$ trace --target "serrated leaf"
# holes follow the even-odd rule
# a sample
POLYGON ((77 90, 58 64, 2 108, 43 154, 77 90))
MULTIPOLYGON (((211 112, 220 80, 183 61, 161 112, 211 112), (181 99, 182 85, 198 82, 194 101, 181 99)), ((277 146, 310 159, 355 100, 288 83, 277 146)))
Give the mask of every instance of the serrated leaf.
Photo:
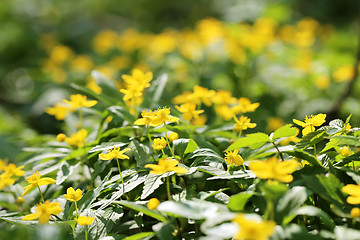
POLYGON ((184 152, 184 154, 190 153, 194 152, 197 148, 197 143, 192 139, 190 139, 184 152))
POLYGON ((135 138, 131 143, 134 147, 134 156, 138 167, 142 167, 148 163, 150 162, 151 157, 150 152, 150 148, 147 146, 141 143, 139 143, 135 138))
POLYGON ((73 172, 80 164, 80 163, 75 164, 77 165, 70 166, 66 161, 62 162, 57 173, 56 184, 59 185, 65 181, 73 172))
POLYGON ((289 137, 294 136, 297 132, 297 128, 293 127, 292 128, 292 124, 288 124, 284 126, 283 126, 276 130, 272 136, 272 140, 273 140, 285 137, 289 137))
POLYGON ((312 146, 320 142, 326 138, 327 136, 327 132, 326 134, 325 130, 318 130, 314 132, 312 132, 302 137, 300 141, 296 143, 296 147, 302 149, 304 149, 310 146, 312 146))
POLYGON ((194 159, 194 161, 191 165, 191 167, 196 166, 200 163, 207 162, 212 162, 223 163, 224 161, 223 157, 219 156, 216 152, 210 149, 204 148, 196 150, 191 154, 189 154, 186 158, 187 160, 194 159))
POLYGON ((267 142, 271 142, 271 140, 267 134, 261 133, 253 133, 255 134, 250 134, 246 135, 246 137, 238 139, 238 140, 229 146, 226 150, 226 151, 230 151, 244 147, 245 147, 257 144, 257 147, 260 147, 267 142))
POLYGON ((115 147, 122 147, 126 145, 127 145, 127 143, 119 142, 105 142, 98 145, 97 145, 89 150, 89 153, 101 151, 111 149, 115 147))
POLYGON ((175 153, 179 155, 183 160, 185 153, 185 151, 190 140, 190 139, 181 138, 173 141, 173 145, 175 150, 175 153))
POLYGON ((157 211, 154 211, 149 209, 145 206, 143 204, 139 204, 135 202, 132 202, 123 200, 121 201, 116 201, 113 203, 118 204, 134 210, 140 212, 144 213, 146 215, 156 219, 162 222, 166 222, 167 220, 164 216, 157 211))
POLYGON ((147 198, 150 194, 151 194, 164 183, 161 179, 172 175, 176 173, 174 172, 169 172, 161 175, 155 175, 149 174, 146 178, 141 196, 140 198, 143 199, 147 198))
POLYGON ((302 150, 295 149, 292 151, 288 151, 287 153, 292 156, 296 157, 296 158, 308 161, 311 166, 318 166, 323 167, 322 163, 316 158, 310 154, 302 150))
POLYGON ((342 160, 337 163, 334 164, 334 166, 343 166, 353 161, 360 161, 360 152, 356 152, 356 153, 351 155, 347 157, 342 159, 342 160))
POLYGON ((108 112, 109 111, 120 117, 120 118, 125 120, 132 124, 136 119, 125 107, 119 106, 112 106, 108 108, 108 112))

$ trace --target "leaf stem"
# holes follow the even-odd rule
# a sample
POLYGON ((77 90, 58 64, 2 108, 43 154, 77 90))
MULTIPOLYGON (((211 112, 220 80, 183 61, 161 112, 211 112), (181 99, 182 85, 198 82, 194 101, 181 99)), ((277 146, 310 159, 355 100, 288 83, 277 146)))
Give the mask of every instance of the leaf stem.
POLYGON ((123 188, 123 195, 125 192, 125 187, 123 179, 121 172, 120 166, 118 158, 116 158, 117 163, 118 167, 119 173, 121 180, 123 188))
POLYGON ((165 177, 168 179, 166 179, 167 185, 166 183, 167 187, 167 192, 168 200, 171 200, 170 187, 170 181, 169 176, 165 177))
POLYGON ((284 158, 282 153, 278 148, 274 142, 272 140, 272 143, 279 154, 279 155, 281 159, 281 161, 284 161, 284 158))
POLYGON ((175 155, 169 143, 168 136, 167 137, 167 132, 166 121, 164 124, 165 138, 168 146, 171 152, 171 153, 175 159, 175 155))
POLYGON ((87 225, 85 225, 85 240, 88 240, 88 236, 87 232, 88 228, 87 230, 87 225))

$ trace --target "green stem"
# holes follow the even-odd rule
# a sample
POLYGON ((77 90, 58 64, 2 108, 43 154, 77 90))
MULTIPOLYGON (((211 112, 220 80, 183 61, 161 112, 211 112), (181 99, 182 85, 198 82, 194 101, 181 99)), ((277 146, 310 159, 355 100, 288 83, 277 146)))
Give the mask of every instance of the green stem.
POLYGON ((240 130, 238 134, 238 138, 240 138, 242 134, 242 130, 240 130))
POLYGON ((40 189, 39 185, 37 183, 36 185, 40 193, 41 199, 44 204, 44 201, 45 203, 44 198, 40 189))
POLYGON ((74 204, 75 202, 76 214, 76 218, 78 218, 78 213, 77 202, 75 200, 74 204))
POLYGON ((123 195, 125 192, 125 187, 123 179, 121 172, 120 165, 117 157, 116 159, 117 163, 120 176, 122 182, 123 190, 123 195))
POLYGON ((314 156, 316 157, 317 156, 316 145, 315 143, 313 149, 314 147, 314 156))
POLYGON ((175 155, 169 143, 168 136, 167 137, 167 132, 166 121, 164 124, 165 134, 165 138, 168 146, 174 158, 175 158, 175 155))
POLYGON ((265 212, 264 216, 264 220, 274 220, 274 204, 272 200, 268 199, 267 202, 266 212, 265 212))
POLYGON ((166 181, 167 182, 166 186, 167 184, 167 192, 168 200, 171 200, 170 187, 170 180, 168 175, 166 181))
POLYGON ((85 225, 85 240, 88 240, 87 227, 87 225, 85 225))

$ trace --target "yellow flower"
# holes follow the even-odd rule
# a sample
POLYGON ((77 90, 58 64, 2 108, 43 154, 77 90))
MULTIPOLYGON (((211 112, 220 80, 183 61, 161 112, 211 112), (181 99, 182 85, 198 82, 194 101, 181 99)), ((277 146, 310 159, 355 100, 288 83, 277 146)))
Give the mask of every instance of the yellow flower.
POLYGON ((246 219, 243 214, 238 214, 233 220, 233 222, 237 223, 239 225, 240 229, 238 233, 234 236, 234 239, 239 240, 267 240, 273 233, 275 229, 276 224, 272 221, 263 221, 263 222, 250 219, 246 219))
POLYGON ((17 166, 14 164, 10 164, 4 168, 5 174, 9 174, 11 176, 19 176, 17 177, 23 176, 25 172, 22 170, 20 170, 24 168, 24 166, 15 167, 17 166))
POLYGON ((80 129, 78 132, 74 133, 69 137, 67 137, 65 138, 65 142, 72 146, 80 147, 84 146, 86 142, 87 130, 83 129, 80 129))
POLYGON ((147 206, 150 210, 155 210, 160 203, 160 201, 156 198, 151 198, 148 203, 147 206))
POLYGON ((234 150, 233 152, 231 151, 225 153, 225 161, 230 165, 234 164, 235 166, 239 166, 243 164, 244 160, 243 159, 239 154, 238 156, 238 149, 234 150))
POLYGON ((79 189, 76 190, 76 191, 71 187, 70 186, 67 190, 67 194, 64 195, 65 199, 68 199, 66 200, 76 202, 79 201, 82 197, 82 191, 79 189))
POLYGON ((333 77, 335 82, 340 82, 347 81, 353 78, 353 77, 355 73, 354 67, 351 65, 345 65, 341 67, 340 67, 333 72, 333 77))
POLYGON ((152 112, 154 111, 148 110, 146 110, 141 113, 142 118, 138 119, 133 123, 136 125, 146 125, 150 124, 150 123, 155 116, 156 115, 156 111, 152 112))
POLYGON ((34 172, 31 176, 26 178, 26 181, 30 184, 23 188, 25 190, 22 196, 26 195, 29 191, 37 186, 47 185, 49 184, 56 183, 56 180, 53 179, 48 177, 41 178, 41 175, 39 171, 34 172))
POLYGON ((244 116, 241 116, 240 119, 236 118, 235 114, 234 117, 234 119, 236 122, 234 126, 234 131, 239 132, 243 130, 245 130, 249 128, 254 128, 256 127, 256 123, 250 123, 251 119, 244 116))
POLYGON ((16 198, 18 199, 15 201, 19 204, 22 204, 24 202, 24 198, 20 196, 16 198))
POLYGON ((195 126, 204 126, 206 124, 207 118, 205 115, 200 115, 198 118, 192 119, 191 124, 195 126))
POLYGON ((137 85, 141 90, 150 86, 149 82, 153 79, 153 73, 151 72, 147 72, 145 73, 139 69, 136 68, 132 70, 132 76, 124 74, 122 75, 122 79, 129 85, 137 85))
POLYGON ((284 146, 290 143, 291 142, 292 142, 296 143, 300 141, 300 138, 297 137, 298 133, 299 135, 299 130, 298 128, 296 134, 287 138, 286 138, 280 142, 280 145, 284 146))
POLYGON ((79 225, 87 225, 85 226, 91 225, 94 221, 95 217, 81 216, 78 217, 80 218, 75 218, 75 219, 79 225))
POLYGON ((129 159, 129 157, 123 153, 132 149, 128 148, 126 148, 120 151, 120 147, 114 147, 113 149, 109 149, 108 153, 104 154, 99 154, 99 158, 102 160, 111 160, 115 158, 120 159, 129 159))
POLYGON ((35 213, 30 214, 23 217, 22 219, 23 221, 27 221, 32 220, 39 219, 39 224, 45 224, 49 222, 51 215, 55 215, 60 213, 63 209, 60 207, 60 203, 54 202, 50 203, 50 201, 46 201, 45 203, 41 203, 37 205, 36 206, 35 213))
POLYGON ((91 107, 97 104, 97 102, 96 100, 92 100, 88 101, 86 96, 80 94, 70 95, 70 101, 69 101, 65 99, 62 101, 64 102, 71 106, 72 109, 78 109, 82 107, 91 107))
POLYGON ((149 164, 145 165, 145 168, 151 168, 150 174, 162 174, 173 171, 179 174, 184 174, 188 172, 188 170, 182 167, 176 167, 176 166, 179 162, 176 160, 172 158, 169 158, 165 159, 160 159, 158 163, 158 165, 154 164, 149 164))
POLYGON ((348 197, 346 201, 350 204, 360 204, 360 184, 356 185, 352 184, 345 185, 342 189, 343 192, 349 194, 350 196, 348 197))
POLYGON ((67 106, 64 106, 58 103, 53 107, 49 107, 44 111, 50 115, 54 115, 57 120, 64 120, 70 111, 72 111, 72 109, 67 106))
POLYGON ((220 90, 216 92, 215 96, 211 99, 214 104, 217 105, 230 105, 235 103, 236 102, 236 98, 233 97, 231 92, 223 90, 220 90))
POLYGON ((166 146, 166 140, 162 137, 160 138, 158 138, 154 139, 154 144, 151 146, 156 150, 161 150, 165 148, 166 146))
POLYGON ((201 103, 199 102, 203 102, 206 106, 211 106, 212 104, 212 100, 216 93, 214 90, 209 90, 206 88, 199 86, 195 86, 193 90, 194 97, 196 100, 192 103, 199 104, 201 103))
POLYGON ((11 177, 11 175, 4 173, 2 174, 0 174, 0 190, 4 188, 5 187, 7 187, 13 185, 15 183, 16 179, 11 177))
POLYGON ((360 217, 360 209, 356 207, 357 208, 352 208, 351 212, 350 213, 350 214, 352 218, 356 218, 360 217))
POLYGON ((260 103, 251 103, 251 101, 247 98, 246 98, 243 97, 238 100, 237 105, 236 105, 232 107, 232 112, 233 110, 234 114, 238 114, 243 113, 252 112, 256 111, 254 110, 259 107, 260 103))
POLYGON ((172 142, 178 139, 179 137, 178 133, 174 132, 173 132, 169 134, 168 139, 172 142))
POLYGON ((175 106, 175 107, 178 111, 182 113, 182 116, 184 120, 186 120, 190 121, 194 118, 198 118, 200 114, 204 112, 204 110, 196 110, 196 104, 190 103, 184 103, 179 106, 175 106))
POLYGON ((165 107, 161 109, 159 109, 157 110, 154 119, 153 117, 151 121, 149 124, 150 126, 155 127, 159 126, 165 123, 166 122, 177 122, 178 124, 179 118, 175 117, 170 115, 170 108, 165 107))
POLYGON ((304 128, 302 131, 302 135, 304 136, 307 135, 307 134, 315 131, 315 126, 320 126, 325 122, 326 114, 319 114, 315 116, 312 115, 308 116, 305 117, 305 122, 302 122, 298 120, 294 119, 293 120, 294 123, 304 128))
POLYGON ((257 177, 263 179, 269 179, 276 180, 280 182, 284 182, 287 183, 293 181, 293 176, 289 174, 295 170, 299 167, 299 163, 295 160, 289 160, 281 162, 280 163, 276 157, 272 157, 265 161, 255 161, 251 162, 249 166, 250 170, 254 172, 257 177))

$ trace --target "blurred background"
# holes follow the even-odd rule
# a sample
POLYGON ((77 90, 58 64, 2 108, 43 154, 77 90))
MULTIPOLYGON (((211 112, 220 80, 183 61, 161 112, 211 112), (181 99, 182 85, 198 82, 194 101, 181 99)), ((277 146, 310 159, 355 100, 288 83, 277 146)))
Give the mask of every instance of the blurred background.
MULTIPOLYGON (((121 0, 54 1, 48 0, 7 0, 0 3, 0 158, 21 159, 21 147, 37 144, 49 134, 58 134, 62 123, 44 112, 46 108, 75 92, 71 84, 86 86, 95 92, 101 91, 89 74, 93 70, 99 70, 121 88, 122 84, 121 74, 130 74, 133 68, 154 72, 154 79, 166 72, 170 76, 162 100, 165 105, 170 105, 174 96, 191 91, 196 84, 209 89, 230 91, 235 98, 246 97, 253 102, 260 102, 260 107, 251 117, 259 126, 253 131, 271 131, 285 123, 291 123, 293 118, 302 119, 308 114, 327 113, 333 118, 344 118, 353 113, 351 123, 358 126, 360 122, 360 85, 356 80, 358 72, 359 6, 359 0, 287 0, 203 0, 193 1, 137 0, 133 1, 121 0)), ((221 112, 209 113, 208 124, 211 124, 211 114, 221 115, 221 112)), ((233 120, 224 116, 224 122, 233 120)))

